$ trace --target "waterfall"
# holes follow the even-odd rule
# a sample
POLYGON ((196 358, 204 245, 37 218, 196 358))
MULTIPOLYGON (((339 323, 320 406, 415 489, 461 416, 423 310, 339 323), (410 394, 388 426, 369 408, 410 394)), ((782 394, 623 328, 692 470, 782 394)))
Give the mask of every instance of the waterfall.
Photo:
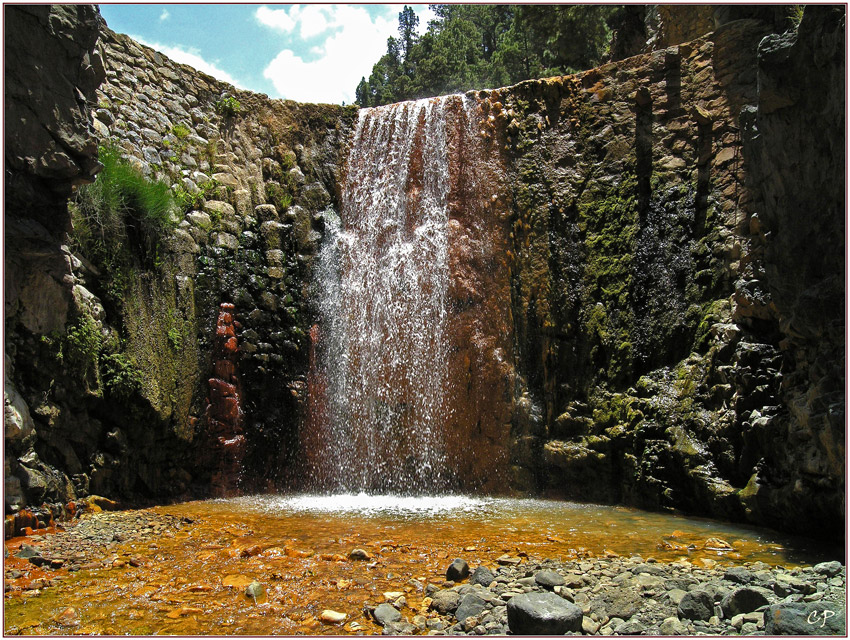
POLYGON ((448 98, 414 101, 360 111, 342 190, 340 219, 329 216, 325 243, 320 255, 317 280, 320 322, 313 334, 317 364, 310 377, 323 376, 323 384, 311 386, 311 394, 321 394, 321 415, 311 427, 319 460, 312 469, 325 489, 423 493, 444 488, 446 480, 442 428, 447 416, 446 390, 448 361, 446 331, 449 275, 447 233, 449 176, 445 109, 448 98))
POLYGON ((468 93, 360 110, 341 187, 340 216, 327 211, 325 234, 313 281, 318 324, 312 327, 307 422, 300 435, 306 489, 424 494, 456 490, 504 490, 514 373, 509 357, 512 343, 507 239, 510 205, 493 117, 502 105, 489 97, 468 93))

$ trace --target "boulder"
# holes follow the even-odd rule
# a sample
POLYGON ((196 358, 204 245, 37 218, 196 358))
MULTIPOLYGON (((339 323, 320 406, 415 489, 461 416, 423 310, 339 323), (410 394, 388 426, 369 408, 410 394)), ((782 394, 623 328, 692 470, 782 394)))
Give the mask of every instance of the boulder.
POLYGON ((458 582, 466 578, 470 575, 470 570, 466 561, 457 557, 446 570, 446 580, 458 582))
POLYGON ((460 598, 459 604, 456 610, 455 615, 459 622, 464 622, 468 617, 480 615, 486 608, 486 604, 484 600, 475 593, 468 593, 460 598))
POLYGON ((829 577, 833 577, 841 573, 843 567, 840 561, 831 561, 827 562, 823 562, 815 565, 813 569, 815 573, 829 577))
POLYGON ((770 604, 770 600, 768 596, 770 592, 765 589, 754 587, 741 587, 729 593, 722 599, 721 606, 724 617, 730 618, 739 614, 750 613, 763 606, 770 604))
POLYGON ((845 608, 836 603, 821 601, 810 603, 781 603, 770 606, 765 615, 765 635, 846 635, 845 608))
POLYGON ((712 596, 709 592, 702 590, 697 590, 686 593, 678 605, 677 612, 680 619, 700 620, 705 621, 709 620, 714 614, 714 600, 712 596))
POLYGON ((565 579, 560 574, 555 571, 546 569, 538 572, 534 575, 535 583, 546 589, 552 591, 557 586, 565 585, 565 579))
POLYGON ((445 589, 436 592, 431 596, 432 600, 430 608, 444 615, 454 612, 457 608, 459 604, 460 598, 458 593, 452 590, 445 589))
POLYGON ((562 635, 571 631, 580 631, 583 617, 582 609, 570 602, 551 592, 533 592, 516 596, 509 601, 507 607, 508 623, 511 633, 515 635, 562 635))
POLYGON ((495 580, 495 576, 487 567, 482 565, 477 567, 472 573, 469 580, 470 584, 478 584, 486 588, 495 580))

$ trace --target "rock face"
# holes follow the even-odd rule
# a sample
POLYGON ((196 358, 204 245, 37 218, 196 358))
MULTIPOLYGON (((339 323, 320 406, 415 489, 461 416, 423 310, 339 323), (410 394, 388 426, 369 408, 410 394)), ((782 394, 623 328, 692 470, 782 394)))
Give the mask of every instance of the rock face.
POLYGON ((227 450, 239 449, 224 475, 234 475, 234 465, 257 470, 243 476, 263 488, 287 483, 280 460, 292 455, 303 406, 306 370, 307 281, 324 211, 335 199, 337 157, 354 110, 279 102, 236 90, 109 31, 92 7, 10 7, 6 62, 7 194, 6 231, 6 432, 5 481, 8 511, 48 502, 58 516, 64 504, 93 492, 134 501, 210 493, 227 450), (78 209, 66 203, 73 187, 94 178, 99 147, 114 148, 148 179, 165 181, 180 204, 178 227, 151 252, 127 242, 119 266, 105 261, 82 234, 78 209), (215 371, 225 362, 215 338, 221 299, 235 302, 232 324, 244 368, 241 422, 222 418, 232 382, 215 371), (224 432, 210 425, 226 425, 226 445, 210 448, 224 432), (208 398, 215 401, 210 420, 203 420, 208 398))
POLYGON ((843 69, 840 21, 832 11, 808 11, 797 34, 770 35, 777 21, 726 16, 710 35, 573 76, 523 83, 495 94, 504 107, 512 194, 511 301, 519 378, 512 413, 512 468, 515 488, 581 500, 622 501, 648 508, 677 508, 837 537, 842 535, 843 511, 842 445, 843 399, 843 318, 840 312, 843 236, 841 160, 832 136, 819 136, 816 145, 805 142, 806 130, 840 131, 841 96, 830 93, 843 69), (790 168, 800 161, 806 165, 805 187, 795 189, 801 175, 790 168), (812 218, 799 215, 811 206, 819 213, 812 218))
MULTIPOLYGON (((92 180, 99 167, 87 104, 104 75, 103 62, 95 47, 101 20, 96 8, 89 6, 11 6, 3 13, 8 30, 5 45, 5 219, 5 417, 6 446, 4 464, 6 512, 53 498, 64 501, 75 492, 68 475, 49 468, 56 458, 44 450, 53 435, 53 418, 48 407, 35 404, 23 379, 36 363, 18 354, 18 340, 63 330, 75 307, 72 257, 63 236, 69 224, 67 201, 73 187, 92 180)), ((60 466, 70 474, 76 458, 59 455, 60 466)))
POLYGON ((796 520, 805 530, 837 533, 844 519, 845 322, 843 314, 845 289, 844 263, 845 241, 843 138, 836 133, 843 127, 845 104, 841 80, 845 75, 843 9, 823 6, 807 8, 797 32, 771 36, 759 43, 758 66, 760 92, 758 102, 743 112, 744 158, 755 198, 758 221, 750 224, 754 253, 763 256, 747 278, 747 286, 769 302, 770 318, 776 325, 783 380, 777 400, 782 408, 775 417, 750 418, 760 457, 748 484, 746 507, 753 519, 783 528, 796 520), (811 135, 812 131, 828 132, 822 135, 811 135))
POLYGON ((204 414, 207 432, 213 440, 211 448, 217 470, 212 476, 214 494, 221 496, 234 493, 240 474, 245 452, 245 441, 241 403, 241 387, 238 371, 239 350, 236 332, 242 326, 234 319, 235 305, 222 302, 217 320, 213 351, 213 363, 214 377, 209 379, 209 401, 204 414))

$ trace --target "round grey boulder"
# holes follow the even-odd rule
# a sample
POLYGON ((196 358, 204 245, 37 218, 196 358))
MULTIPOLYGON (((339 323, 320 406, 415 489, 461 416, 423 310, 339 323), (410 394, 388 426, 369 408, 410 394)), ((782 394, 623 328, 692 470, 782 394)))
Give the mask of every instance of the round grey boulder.
POLYGON ((694 590, 685 594, 679 604, 677 612, 680 619, 698 620, 707 621, 714 615, 714 600, 711 594, 703 590, 694 590))
POLYGON ((725 617, 730 618, 736 615, 748 613, 755 611, 761 607, 770 604, 767 590, 751 587, 740 587, 731 592, 724 597, 721 603, 721 608, 725 617))
POLYGON ((508 625, 512 634, 519 635, 562 635, 571 631, 580 631, 583 617, 582 609, 570 602, 551 592, 533 592, 516 596, 510 599, 507 605, 508 625))
POLYGON ((560 574, 555 571, 547 569, 538 572, 534 575, 535 583, 548 590, 554 590, 554 586, 560 586, 565 584, 565 579, 560 574))
POLYGON ((470 575, 470 570, 466 561, 457 557, 446 570, 446 580, 458 582, 466 578, 470 575))
POLYGON ((833 577, 841 573, 842 565, 839 561, 830 561, 828 562, 824 562, 817 564, 813 567, 815 573, 827 576, 828 577, 833 577))
POLYGON ((494 575, 487 567, 482 565, 477 567, 472 574, 470 578, 470 584, 479 584, 484 587, 488 587, 495 579, 494 575))

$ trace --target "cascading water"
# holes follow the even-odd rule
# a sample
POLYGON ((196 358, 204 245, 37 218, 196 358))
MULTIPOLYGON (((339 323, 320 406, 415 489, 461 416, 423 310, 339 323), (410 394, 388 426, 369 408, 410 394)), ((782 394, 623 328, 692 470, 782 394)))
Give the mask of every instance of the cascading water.
POLYGON ((314 280, 319 321, 311 331, 312 348, 309 381, 309 417, 301 436, 307 489, 425 494, 452 491, 499 491, 505 489, 514 374, 508 355, 511 349, 510 284, 506 242, 509 210, 494 115, 502 106, 494 96, 469 94, 442 97, 361 110, 354 133, 341 195, 340 215, 327 214, 324 240, 314 280))
POLYGON ((313 446, 320 447, 312 472, 319 484, 328 489, 410 492, 436 491, 445 487, 445 453, 441 429, 447 418, 446 387, 448 361, 446 331, 449 276, 447 236, 449 183, 445 108, 448 97, 398 104, 360 111, 342 194, 341 220, 328 220, 327 237, 319 259, 318 290, 320 325, 313 333, 317 370, 311 371, 311 378, 323 376, 323 384, 311 386, 313 446))

